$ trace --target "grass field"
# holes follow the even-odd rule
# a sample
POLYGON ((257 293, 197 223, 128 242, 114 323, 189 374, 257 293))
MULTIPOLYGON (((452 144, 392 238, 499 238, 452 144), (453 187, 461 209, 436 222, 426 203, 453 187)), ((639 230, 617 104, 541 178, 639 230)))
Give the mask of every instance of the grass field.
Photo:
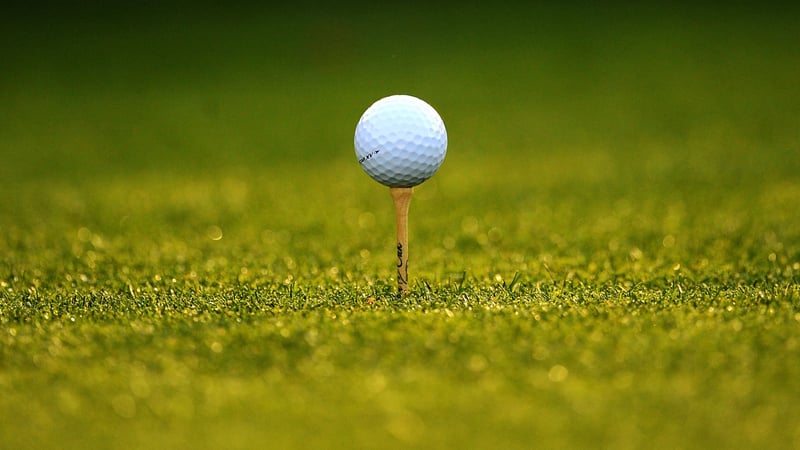
POLYGON ((209 10, 178 8, 106 11, 93 9, 0 15, 0 416, 0 448, 759 448, 800 448, 800 46, 796 45, 800 14, 782 9, 567 7, 460 7, 366 7, 209 10), (355 123, 370 102, 396 92, 416 95, 434 104, 447 124, 450 146, 440 173, 416 189, 410 216, 411 294, 398 300, 394 283, 394 216, 388 190, 368 178, 356 163, 352 145, 355 123))

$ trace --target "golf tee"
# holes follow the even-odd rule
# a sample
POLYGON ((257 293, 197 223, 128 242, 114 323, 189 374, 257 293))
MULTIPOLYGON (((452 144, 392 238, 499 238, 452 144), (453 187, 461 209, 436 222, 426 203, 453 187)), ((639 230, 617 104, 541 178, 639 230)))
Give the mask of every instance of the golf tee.
POLYGON ((408 214, 410 202, 413 192, 413 188, 390 188, 396 212, 397 232, 397 273, 398 293, 403 294, 408 292, 408 214))

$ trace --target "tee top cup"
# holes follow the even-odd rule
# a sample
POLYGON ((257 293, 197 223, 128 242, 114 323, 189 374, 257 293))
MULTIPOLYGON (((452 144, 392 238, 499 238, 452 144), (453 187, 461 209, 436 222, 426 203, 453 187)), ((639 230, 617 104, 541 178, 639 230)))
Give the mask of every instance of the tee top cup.
POLYGON ((408 210, 414 186, 421 184, 436 172, 444 160, 447 148, 447 133, 441 117, 429 104, 415 97, 406 95, 393 95, 379 100, 371 105, 362 115, 356 127, 354 142, 356 157, 363 170, 375 180, 389 187, 395 205, 397 224, 397 280, 399 294, 408 293, 408 210))

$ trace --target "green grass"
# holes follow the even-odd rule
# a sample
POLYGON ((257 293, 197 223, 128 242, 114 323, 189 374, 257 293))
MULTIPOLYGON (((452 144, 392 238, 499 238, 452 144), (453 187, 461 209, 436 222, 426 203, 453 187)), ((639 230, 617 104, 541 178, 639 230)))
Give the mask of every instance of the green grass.
POLYGON ((758 448, 800 447, 800 110, 800 51, 794 42, 799 21, 795 11, 715 10, 684 6, 670 10, 577 8, 434 9, 423 15, 412 7, 381 11, 367 8, 215 11, 206 15, 178 10, 106 13, 83 9, 65 17, 12 16, 1 19, 0 140, 0 438, 3 448, 758 448), (359 115, 374 99, 397 92, 416 94, 436 106, 448 126, 450 149, 440 173, 417 189, 410 209, 411 294, 399 300, 394 293, 393 212, 388 191, 363 174, 353 155, 352 134, 359 115))

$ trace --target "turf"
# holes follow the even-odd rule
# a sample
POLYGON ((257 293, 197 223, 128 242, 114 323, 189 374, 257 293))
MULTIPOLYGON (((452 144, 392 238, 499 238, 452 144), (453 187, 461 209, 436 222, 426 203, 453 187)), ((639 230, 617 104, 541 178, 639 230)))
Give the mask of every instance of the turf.
POLYGON ((211 10, 170 9, 101 11, 88 7, 48 14, 12 14, 1 19, 0 136, 0 446, 13 449, 40 448, 798 448, 800 444, 800 152, 800 47, 795 46, 797 11, 776 9, 550 7, 379 9, 356 7, 211 10), (373 100, 392 93, 411 93, 432 102, 447 123, 450 141, 446 162, 437 175, 417 189, 410 208, 411 294, 400 299, 394 294, 393 212, 388 191, 363 174, 353 156, 352 135, 358 116, 373 100))

